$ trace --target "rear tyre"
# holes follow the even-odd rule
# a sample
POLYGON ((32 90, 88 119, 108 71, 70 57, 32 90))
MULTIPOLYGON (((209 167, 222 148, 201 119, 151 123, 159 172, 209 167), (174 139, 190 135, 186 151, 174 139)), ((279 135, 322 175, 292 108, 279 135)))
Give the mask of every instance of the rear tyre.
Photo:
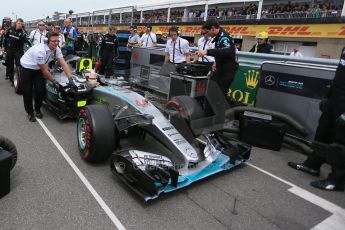
POLYGON ((112 115, 107 107, 103 105, 88 105, 80 110, 78 118, 77 132, 78 138, 78 144, 81 157, 85 160, 89 162, 100 162, 106 160, 116 148, 118 145, 120 136, 118 131, 114 123, 112 115))
POLYGON ((21 95, 22 93, 22 88, 21 73, 22 73, 21 71, 21 67, 16 67, 13 82, 14 80, 13 84, 14 82, 14 87, 15 93, 21 95))
POLYGON ((5 137, 1 136, 0 137, 0 149, 2 149, 12 154, 12 158, 11 169, 12 170, 15 165, 17 161, 17 150, 15 145, 12 141, 5 137))

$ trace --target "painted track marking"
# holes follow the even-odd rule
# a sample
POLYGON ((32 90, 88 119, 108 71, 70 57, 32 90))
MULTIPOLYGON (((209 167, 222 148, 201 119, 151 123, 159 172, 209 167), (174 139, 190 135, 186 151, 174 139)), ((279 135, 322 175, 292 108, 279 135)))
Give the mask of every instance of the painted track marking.
POLYGON ((332 215, 311 229, 315 230, 336 230, 340 230, 344 229, 345 223, 345 209, 316 195, 294 184, 279 177, 274 175, 271 173, 252 164, 246 162, 245 164, 265 174, 292 187, 288 191, 313 204, 320 207, 328 212, 332 213, 332 215))
POLYGON ((36 119, 51 140, 71 167, 85 186, 93 196, 101 207, 105 212, 111 220, 116 227, 120 230, 126 230, 126 229, 115 215, 101 197, 93 187, 87 179, 75 164, 65 151, 52 134, 42 121, 40 119, 36 119))

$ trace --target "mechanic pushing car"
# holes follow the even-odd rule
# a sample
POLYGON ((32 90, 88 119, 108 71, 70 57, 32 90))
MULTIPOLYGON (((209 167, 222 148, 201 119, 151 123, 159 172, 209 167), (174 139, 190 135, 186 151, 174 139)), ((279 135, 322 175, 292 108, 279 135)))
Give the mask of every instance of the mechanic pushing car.
POLYGON ((233 40, 230 35, 221 28, 218 22, 213 19, 208 19, 202 27, 203 31, 207 30, 214 39, 215 47, 214 49, 202 50, 197 51, 196 54, 200 57, 206 56, 211 56, 215 57, 216 64, 212 74, 211 79, 217 83, 225 96, 226 98, 228 93, 230 85, 233 81, 236 72, 238 68, 238 64, 236 61, 236 49, 233 40))
MULTIPOLYGON (((333 82, 329 91, 320 107, 322 112, 316 132, 315 137, 315 141, 316 141, 328 144, 337 143, 345 146, 344 133, 344 128, 339 129, 337 126, 344 124, 345 110, 345 46, 342 50, 341 56, 335 75, 333 82)), ((327 179, 311 182, 311 186, 321 189, 331 191, 344 191, 345 187, 345 170, 344 166, 339 166, 332 163, 332 172, 329 174, 327 179)), ((312 153, 303 163, 299 163, 289 162, 288 165, 293 168, 310 174, 316 176, 320 176, 320 167, 326 162, 327 162, 325 158, 312 153)), ((344 154, 336 160, 338 161, 345 161, 344 154)))
POLYGON ((117 29, 114 27, 110 27, 108 32, 104 37, 102 40, 100 51, 101 63, 99 74, 104 75, 105 73, 105 77, 108 78, 113 75, 112 70, 113 63, 115 56, 116 58, 117 50, 119 45, 118 43, 118 39, 116 35, 117 29))
POLYGON ((14 74, 14 64, 15 64, 20 67, 20 58, 23 56, 24 52, 24 43, 30 44, 28 45, 31 46, 31 42, 27 39, 28 34, 27 33, 23 28, 24 23, 23 19, 19 18, 16 21, 15 26, 8 29, 3 39, 2 47, 4 47, 6 54, 7 52, 6 59, 6 79, 9 79, 11 83, 11 86, 14 86, 13 80, 14 74))
POLYGON ((36 121, 36 117, 41 119, 43 116, 40 110, 45 93, 45 78, 53 82, 58 89, 60 87, 59 83, 55 80, 53 76, 49 71, 47 63, 51 60, 57 59, 59 62, 69 80, 69 84, 72 86, 74 85, 71 71, 65 61, 62 54, 61 50, 58 46, 59 42, 59 34, 55 32, 49 32, 46 36, 46 42, 34 46, 29 49, 23 56, 20 60, 22 68, 22 86, 24 105, 25 109, 28 114, 29 121, 34 122, 36 121), (32 103, 33 91, 33 87, 35 91, 35 99, 34 111, 32 103))

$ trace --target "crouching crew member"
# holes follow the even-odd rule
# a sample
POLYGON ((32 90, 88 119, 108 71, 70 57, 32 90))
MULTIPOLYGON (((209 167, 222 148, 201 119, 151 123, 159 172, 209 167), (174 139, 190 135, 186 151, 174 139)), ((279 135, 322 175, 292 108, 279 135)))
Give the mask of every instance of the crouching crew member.
POLYGON ((219 86, 226 98, 230 86, 233 81, 236 72, 238 67, 238 63, 236 61, 236 49, 231 36, 220 27, 217 21, 213 19, 208 19, 202 27, 202 30, 208 30, 211 36, 215 36, 213 40, 215 44, 215 49, 201 50, 197 51, 196 53, 200 58, 206 55, 215 57, 216 66, 212 75, 211 80, 215 81, 219 86))
POLYGON ((179 37, 178 28, 176 27, 171 27, 169 30, 169 36, 172 38, 167 41, 167 42, 165 50, 165 58, 164 63, 168 63, 169 61, 174 64, 177 64, 187 62, 185 63, 190 63, 190 57, 189 42, 185 39, 179 37))
POLYGON ((118 39, 116 35, 117 29, 114 27, 110 27, 108 32, 104 37, 102 40, 100 51, 101 63, 100 71, 98 72, 102 75, 106 74, 105 75, 106 79, 113 75, 113 67, 112 69, 114 59, 117 53, 118 45, 119 47, 118 40, 118 39))
POLYGON ((7 51, 6 60, 6 79, 9 79, 11 82, 11 86, 13 86, 14 68, 14 64, 16 64, 16 66, 20 66, 20 59, 22 56, 24 52, 24 43, 30 44, 28 45, 31 46, 31 44, 27 37, 28 36, 27 32, 23 29, 24 22, 23 19, 19 18, 20 19, 17 19, 14 27, 9 28, 4 36, 3 42, 3 46, 5 50, 6 53, 7 51))
POLYGON ((34 117, 42 118, 43 116, 40 110, 43 100, 45 93, 45 78, 49 80, 54 83, 57 89, 59 89, 59 83, 55 80, 53 76, 49 71, 47 63, 52 59, 57 59, 59 62, 69 80, 69 85, 74 85, 71 71, 65 61, 62 54, 61 50, 58 46, 59 42, 59 34, 55 32, 49 32, 47 35, 47 41, 32 47, 26 52, 20 60, 22 67, 22 89, 23 93, 24 107, 28 115, 29 121, 33 122, 37 119, 34 117), (32 102, 33 92, 33 88, 35 91, 35 96, 34 100, 35 102, 34 109, 32 102))
MULTIPOLYGON (((344 46, 333 82, 329 92, 327 95, 326 103, 321 107, 322 112, 316 132, 315 141, 322 142, 327 144, 338 143, 345 146, 344 132, 345 132, 343 127, 339 128, 340 122, 344 124, 345 102, 345 48, 344 46)), ((331 191, 338 191, 336 190, 344 191, 345 177, 345 168, 331 163, 332 167, 332 172, 329 174, 327 179, 311 182, 311 186, 321 189, 331 191)), ((289 162, 288 165, 293 168, 310 174, 315 176, 319 176, 321 167, 323 163, 327 162, 327 159, 315 154, 311 154, 303 163, 299 163, 289 162)), ((344 154, 338 158, 339 162, 345 162, 345 154, 344 154)))

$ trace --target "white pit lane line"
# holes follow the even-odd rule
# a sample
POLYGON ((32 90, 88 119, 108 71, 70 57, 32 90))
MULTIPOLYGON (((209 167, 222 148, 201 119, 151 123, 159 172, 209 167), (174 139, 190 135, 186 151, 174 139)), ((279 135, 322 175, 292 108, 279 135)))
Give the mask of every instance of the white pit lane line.
POLYGON ((315 230, 343 230, 345 225, 345 209, 322 198, 310 192, 295 185, 290 182, 285 180, 270 173, 250 163, 244 163, 247 165, 256 169, 261 172, 282 182, 292 187, 288 191, 319 207, 333 214, 332 215, 311 229, 315 230))
POLYGON ((36 119, 51 140, 71 167, 86 187, 96 200, 98 203, 108 216, 116 227, 117 229, 122 230, 126 230, 126 229, 111 210, 101 197, 93 187, 87 179, 74 163, 68 155, 55 138, 45 125, 40 119, 36 119))

